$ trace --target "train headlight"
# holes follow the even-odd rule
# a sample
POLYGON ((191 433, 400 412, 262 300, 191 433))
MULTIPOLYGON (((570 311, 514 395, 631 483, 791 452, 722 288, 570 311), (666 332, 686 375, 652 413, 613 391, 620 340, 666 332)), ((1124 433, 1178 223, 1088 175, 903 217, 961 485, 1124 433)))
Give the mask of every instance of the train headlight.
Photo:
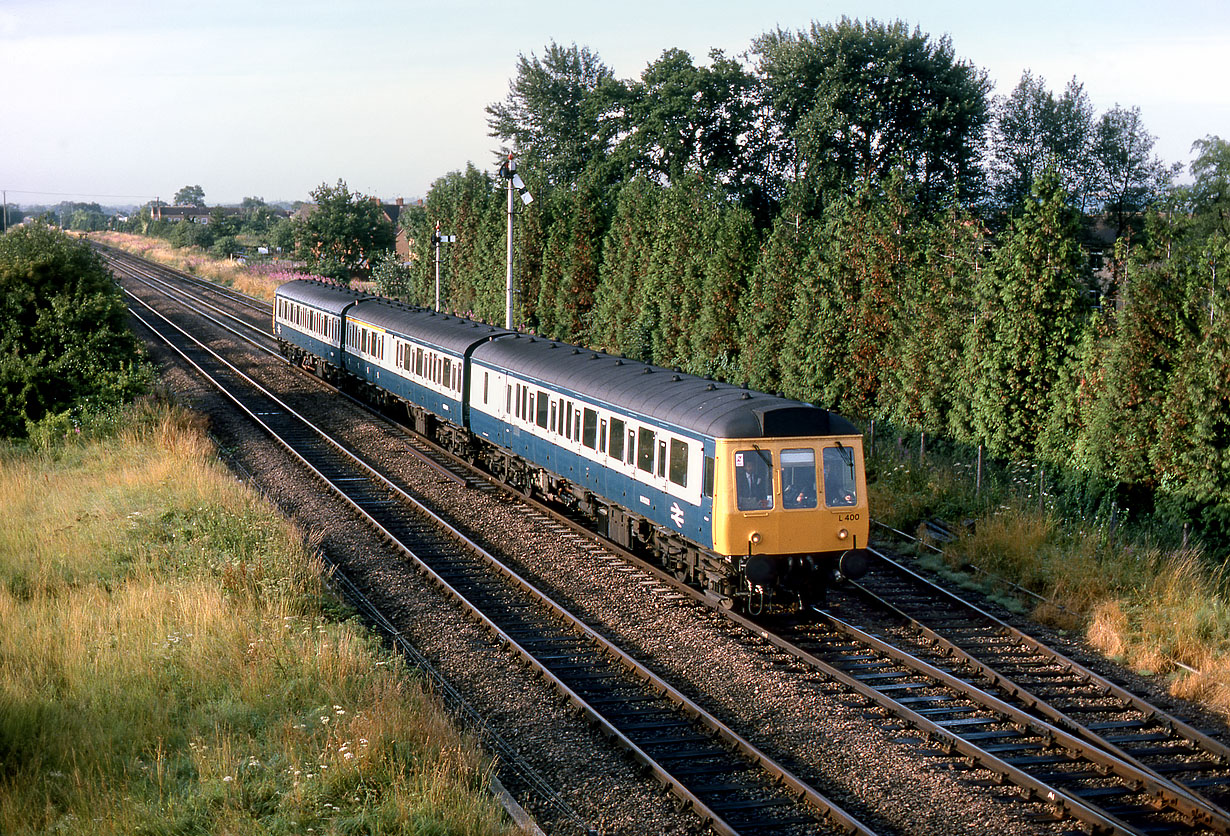
POLYGON ((844 529, 840 529, 837 535, 839 540, 846 540, 849 536, 848 530, 843 528, 844 529))
POLYGON ((752 545, 759 545, 761 542, 761 534, 758 532, 754 532, 750 535, 749 540, 752 545))

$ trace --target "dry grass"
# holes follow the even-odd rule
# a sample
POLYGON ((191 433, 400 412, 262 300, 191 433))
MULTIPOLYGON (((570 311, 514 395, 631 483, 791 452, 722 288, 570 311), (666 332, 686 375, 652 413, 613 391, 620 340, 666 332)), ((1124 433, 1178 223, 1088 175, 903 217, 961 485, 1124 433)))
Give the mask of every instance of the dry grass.
POLYGON ((1227 573, 1196 551, 1169 552, 1112 541, 1102 530, 1084 531, 1061 525, 1049 514, 1014 506, 985 517, 946 550, 946 558, 954 565, 968 562, 1013 581, 1059 605, 1045 604, 1034 613, 1039 619, 1065 627, 1079 626, 1094 646, 1145 674, 1169 676, 1173 693, 1197 700, 1230 717, 1230 606, 1226 600, 1227 573))
POLYGON ((176 248, 164 240, 135 234, 112 232, 91 233, 91 238, 147 259, 232 288, 253 297, 272 301, 277 286, 284 280, 263 274, 237 262, 213 257, 196 247, 176 248))
POLYGON ((504 833, 500 812, 484 789, 487 774, 473 744, 457 734, 433 700, 409 678, 396 657, 383 654, 350 622, 338 623, 301 538, 212 460, 212 449, 192 419, 183 412, 146 405, 120 437, 63 448, 48 456, 7 449, 0 456, 0 728, 0 833, 80 832, 323 833, 504 833))

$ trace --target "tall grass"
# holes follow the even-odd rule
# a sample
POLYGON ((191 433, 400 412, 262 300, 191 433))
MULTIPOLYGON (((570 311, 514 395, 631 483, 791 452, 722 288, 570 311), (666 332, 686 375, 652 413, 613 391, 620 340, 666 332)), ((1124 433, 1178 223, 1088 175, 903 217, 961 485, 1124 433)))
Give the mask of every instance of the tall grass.
POLYGON ((943 545, 944 559, 932 562, 936 569, 959 572, 969 564, 985 571, 964 579, 1018 609, 1032 609, 1033 617, 1061 628, 1079 631, 1099 650, 1141 672, 1165 677, 1172 693, 1200 701, 1230 717, 1230 604, 1227 599, 1228 580, 1224 565, 1195 548, 1163 548, 1150 541, 1147 532, 1118 530, 1107 521, 1062 519, 1048 496, 1038 493, 1036 472, 987 483, 976 496, 969 468, 936 457, 921 464, 916 456, 889 455, 875 459, 871 502, 877 519, 910 531, 925 519, 938 518, 949 522, 956 539, 943 545), (1014 593, 994 578, 1010 581, 1046 599, 1042 604, 1014 593))
POLYGON ((300 537, 211 460, 212 449, 193 419, 176 409, 140 407, 118 436, 62 446, 46 454, 8 447, 0 455, 0 833, 505 833, 500 811, 485 789, 489 769, 395 656, 382 652, 354 623, 341 620, 300 537))
POLYGON ((235 289, 250 296, 272 301, 277 286, 285 280, 235 261, 213 257, 197 247, 175 247, 163 239, 128 233, 112 232, 91 233, 91 238, 141 257, 235 289))

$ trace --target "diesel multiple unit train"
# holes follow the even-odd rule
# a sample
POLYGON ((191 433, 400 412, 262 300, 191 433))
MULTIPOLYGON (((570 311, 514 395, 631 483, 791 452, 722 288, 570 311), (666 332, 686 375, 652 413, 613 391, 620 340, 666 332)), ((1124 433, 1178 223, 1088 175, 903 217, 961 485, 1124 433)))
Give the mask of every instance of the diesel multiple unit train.
POLYGON ((751 608, 817 598, 835 577, 858 577, 866 570, 869 521, 860 433, 847 419, 817 407, 550 340, 529 336, 315 281, 295 279, 276 290, 273 326, 284 357, 333 382, 360 387, 371 402, 405 409, 412 428, 512 486, 586 514, 600 533, 624 547, 653 555, 665 568, 729 604, 751 608))

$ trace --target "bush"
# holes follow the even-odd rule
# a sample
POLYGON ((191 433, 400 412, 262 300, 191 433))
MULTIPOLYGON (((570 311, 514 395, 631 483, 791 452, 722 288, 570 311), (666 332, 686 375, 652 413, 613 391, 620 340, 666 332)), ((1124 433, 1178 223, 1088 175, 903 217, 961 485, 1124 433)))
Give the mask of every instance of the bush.
POLYGON ((6 326, 0 334, 0 436, 21 438, 48 415, 57 415, 56 422, 79 420, 85 414, 129 399, 147 387, 151 376, 143 364, 139 343, 128 328, 126 306, 111 275, 98 255, 86 244, 40 224, 15 229, 0 238, 0 317, 6 326))

